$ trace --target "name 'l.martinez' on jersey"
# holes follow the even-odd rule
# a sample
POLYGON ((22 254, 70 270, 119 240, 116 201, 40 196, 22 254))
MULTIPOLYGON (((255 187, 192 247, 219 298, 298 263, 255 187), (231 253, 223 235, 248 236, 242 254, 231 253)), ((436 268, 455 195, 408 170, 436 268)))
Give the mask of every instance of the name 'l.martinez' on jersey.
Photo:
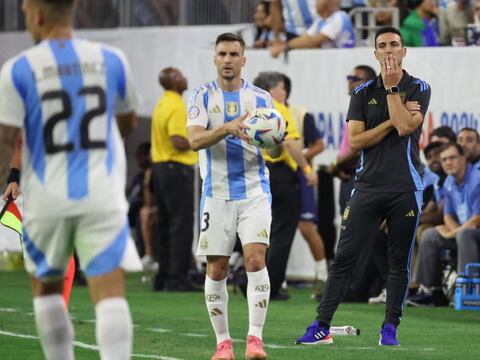
POLYGON ((0 123, 24 129, 22 156, 22 189, 24 196, 24 215, 29 218, 74 216, 96 211, 127 211, 127 203, 124 195, 126 167, 124 147, 115 119, 115 114, 125 114, 134 111, 137 101, 128 63, 121 51, 101 44, 79 39, 46 40, 7 61, 0 72, 0 123))
MULTIPOLYGON (((261 194, 270 194, 268 169, 267 169, 260 149, 253 145, 249 144, 234 136, 228 136, 216 144, 200 151, 199 161, 201 174, 203 181, 203 196, 229 200, 239 200, 257 196, 261 194)), ((197 125, 210 129, 216 128, 240 116, 257 108, 273 108, 273 103, 269 93, 243 80, 241 90, 234 92, 228 92, 221 89, 216 80, 202 85, 193 91, 188 104, 188 116, 187 127, 197 125)))

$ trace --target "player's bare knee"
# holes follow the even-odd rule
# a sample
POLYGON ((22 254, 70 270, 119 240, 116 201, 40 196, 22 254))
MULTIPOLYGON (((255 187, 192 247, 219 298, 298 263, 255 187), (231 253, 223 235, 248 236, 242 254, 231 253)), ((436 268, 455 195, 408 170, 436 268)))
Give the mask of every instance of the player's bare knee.
POLYGON ((56 294, 62 294, 63 290, 63 286, 64 284, 63 279, 58 279, 46 281, 43 281, 37 278, 32 277, 31 280, 33 296, 35 297, 51 295, 56 294))
POLYGON ((207 266, 206 273, 209 278, 216 281, 220 281, 226 278, 228 273, 229 265, 228 261, 228 257, 207 256, 207 266))
POLYGON ((87 279, 92 300, 95 305, 102 300, 109 298, 118 297, 125 297, 125 292, 124 273, 122 269, 118 268, 113 271, 104 275, 88 277, 87 279))
POLYGON ((255 254, 251 254, 247 257, 245 257, 245 268, 247 272, 256 272, 262 270, 265 266, 265 258, 263 254, 259 253, 255 254))

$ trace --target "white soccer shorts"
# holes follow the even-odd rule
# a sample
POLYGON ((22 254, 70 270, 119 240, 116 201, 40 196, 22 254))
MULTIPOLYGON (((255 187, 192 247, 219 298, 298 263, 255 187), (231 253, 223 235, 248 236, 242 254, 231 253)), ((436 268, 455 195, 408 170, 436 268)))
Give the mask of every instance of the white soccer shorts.
POLYGON ((139 257, 129 233, 128 217, 123 213, 109 213, 93 213, 87 215, 65 218, 40 219, 24 219, 24 234, 23 238, 26 270, 33 276, 40 279, 53 279, 63 277, 73 251, 73 247, 76 248, 81 267, 88 277, 104 275, 120 266, 125 269, 133 271, 141 268, 139 257))
POLYGON ((236 241, 237 233, 243 246, 249 243, 261 243, 269 245, 270 229, 272 219, 271 216, 271 200, 270 196, 265 194, 253 198, 241 200, 229 200, 217 199, 209 197, 203 197, 201 205, 201 229, 197 251, 197 255, 226 256, 231 256, 236 241))

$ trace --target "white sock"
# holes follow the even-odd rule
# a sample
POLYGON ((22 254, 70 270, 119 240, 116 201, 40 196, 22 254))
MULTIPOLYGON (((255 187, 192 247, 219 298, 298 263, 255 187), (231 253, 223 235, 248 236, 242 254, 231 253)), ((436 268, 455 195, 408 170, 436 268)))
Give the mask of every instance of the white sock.
POLYGON ((321 259, 323 260, 316 261, 315 264, 315 275, 317 280, 321 280, 326 281, 328 276, 327 262, 326 259, 321 259))
POLYGON ((95 307, 96 317, 96 337, 100 352, 100 356, 102 360, 129 360, 131 354, 133 338, 132 321, 128 304, 125 298, 118 297, 104 299, 97 303, 95 307))
POLYGON ((56 294, 54 295, 41 296, 33 298, 33 303, 37 330, 46 360, 55 360, 59 359, 66 360, 74 360, 73 349, 73 343, 74 333, 71 321, 66 310, 64 301, 61 295, 56 294))
POLYGON ((247 272, 248 280, 247 293, 247 297, 249 313, 249 326, 248 335, 252 335, 262 339, 263 327, 265 322, 267 311, 270 294, 270 282, 267 269, 266 267, 261 270, 256 272, 247 272))
POLYGON ((206 276, 205 285, 205 295, 206 305, 218 344, 230 338, 228 327, 228 293, 226 284, 227 284, 226 278, 222 280, 218 281, 213 280, 206 276))

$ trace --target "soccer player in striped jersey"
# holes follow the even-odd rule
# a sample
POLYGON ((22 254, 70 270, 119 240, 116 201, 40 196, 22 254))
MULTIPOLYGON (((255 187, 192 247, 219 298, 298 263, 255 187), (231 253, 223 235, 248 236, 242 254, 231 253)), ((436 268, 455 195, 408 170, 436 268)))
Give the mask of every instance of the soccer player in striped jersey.
POLYGON ((266 250, 269 244, 271 217, 271 198, 268 172, 260 149, 250 144, 250 140, 243 130, 246 126, 243 122, 250 111, 260 107, 273 108, 272 100, 269 94, 241 78, 241 71, 246 62, 244 54, 245 44, 242 38, 234 34, 226 33, 219 36, 216 41, 214 61, 218 75, 217 80, 202 85, 194 91, 189 101, 187 126, 191 148, 196 151, 200 150, 200 163, 203 186, 201 205, 202 225, 197 254, 207 256, 207 274, 205 284, 205 297, 208 311, 217 340, 217 350, 211 360, 234 359, 232 339, 229 334, 227 313, 228 295, 226 284, 229 261, 237 236, 242 242, 248 282, 247 295, 249 314, 249 326, 246 351, 246 359, 266 359, 267 355, 263 349, 262 335, 270 293, 270 283, 265 261, 266 250))
POLYGON ((22 129, 23 136, 21 189, 24 196, 24 226, 23 233, 26 267, 32 278, 35 319, 44 354, 47 359, 73 359, 73 329, 62 298, 63 277, 74 245, 77 250, 82 267, 86 273, 96 313, 96 335, 102 360, 129 359, 132 345, 132 321, 124 293, 124 275, 121 267, 140 262, 128 235, 127 204, 124 193, 125 185, 125 156, 120 132, 126 133, 133 129, 136 121, 135 113, 136 99, 128 63, 121 51, 100 44, 72 38, 72 18, 73 0, 24 0, 23 5, 27 27, 36 45, 6 62, 0 73, 0 176, 4 180, 14 150, 15 140, 22 129))

